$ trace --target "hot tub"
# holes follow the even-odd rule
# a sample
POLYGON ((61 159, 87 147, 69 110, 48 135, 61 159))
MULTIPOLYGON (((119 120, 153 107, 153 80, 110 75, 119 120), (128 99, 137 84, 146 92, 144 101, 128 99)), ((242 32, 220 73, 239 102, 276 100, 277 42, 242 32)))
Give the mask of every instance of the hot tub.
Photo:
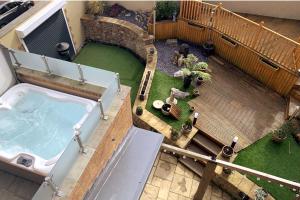
POLYGON ((87 122, 88 126, 82 129, 86 132, 80 134, 85 137, 96 127, 98 116, 90 116, 95 114, 94 110, 98 107, 96 102, 94 101, 71 95, 48 89, 24 83, 22 83, 11 88, 0 97, 0 161, 7 163, 12 166, 24 169, 42 176, 46 176, 51 170, 67 146, 74 136, 74 129, 82 130, 80 129, 87 122))

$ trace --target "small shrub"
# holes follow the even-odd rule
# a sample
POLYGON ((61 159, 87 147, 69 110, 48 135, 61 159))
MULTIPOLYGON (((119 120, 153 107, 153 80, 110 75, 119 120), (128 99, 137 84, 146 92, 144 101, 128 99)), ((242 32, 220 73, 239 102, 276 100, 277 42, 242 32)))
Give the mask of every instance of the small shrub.
POLYGON ((86 5, 86 9, 87 13, 88 14, 96 16, 98 16, 102 14, 103 14, 105 6, 105 3, 102 1, 88 1, 86 5))
POLYGON ((160 1, 156 3, 156 20, 159 21, 164 20, 168 20, 172 19, 174 13, 178 14, 179 8, 179 3, 175 1, 160 1))
POLYGON ((187 119, 184 124, 186 126, 190 128, 192 127, 192 120, 191 119, 187 119))
POLYGON ((137 106, 136 110, 136 114, 139 116, 143 114, 143 108, 141 106, 137 106))
POLYGON ((171 139, 174 141, 176 141, 180 136, 179 130, 178 132, 176 129, 172 128, 171 131, 171 139))
POLYGON ((255 200, 266 200, 264 199, 268 196, 268 192, 267 194, 266 191, 262 188, 258 188, 257 190, 256 188, 255 195, 255 200))

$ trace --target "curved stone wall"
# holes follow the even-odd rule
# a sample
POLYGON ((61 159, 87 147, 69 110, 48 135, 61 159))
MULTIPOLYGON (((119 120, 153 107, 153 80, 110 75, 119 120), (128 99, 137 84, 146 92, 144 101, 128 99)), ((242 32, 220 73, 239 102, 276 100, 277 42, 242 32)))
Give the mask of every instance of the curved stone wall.
POLYGON ((85 16, 81 18, 81 20, 84 27, 86 39, 89 40, 105 43, 121 46, 126 48, 132 51, 137 55, 143 59, 147 61, 147 51, 146 46, 153 43, 153 36, 148 35, 148 33, 141 28, 131 23, 126 21, 108 17, 100 17, 96 19, 90 16, 85 16))

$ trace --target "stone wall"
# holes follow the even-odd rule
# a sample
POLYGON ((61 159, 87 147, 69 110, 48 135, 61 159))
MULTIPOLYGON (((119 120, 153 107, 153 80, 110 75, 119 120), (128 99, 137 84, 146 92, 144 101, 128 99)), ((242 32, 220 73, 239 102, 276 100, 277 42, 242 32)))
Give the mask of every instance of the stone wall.
POLYGON ((90 16, 83 16, 81 19, 85 32, 86 39, 89 40, 105 43, 121 46, 126 48, 130 50, 140 57, 144 60, 147 60, 147 55, 146 46, 153 43, 153 36, 151 36, 141 28, 131 23, 126 21, 108 17, 99 17, 97 20, 90 16))

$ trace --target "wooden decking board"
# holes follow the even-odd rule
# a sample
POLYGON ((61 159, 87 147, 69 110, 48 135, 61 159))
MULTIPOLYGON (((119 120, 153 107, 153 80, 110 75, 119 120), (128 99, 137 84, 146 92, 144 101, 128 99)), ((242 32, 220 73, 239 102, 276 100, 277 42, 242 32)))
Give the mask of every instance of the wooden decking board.
POLYGON ((256 80, 240 70, 236 67, 224 61, 224 65, 219 64, 213 60, 209 59, 209 66, 212 71, 212 81, 202 85, 200 89, 200 96, 190 101, 189 104, 195 107, 200 116, 195 127, 224 144, 230 144, 234 136, 239 136, 239 141, 236 150, 239 150, 249 145, 262 137, 272 130, 278 127, 284 122, 285 102, 284 98, 280 96, 256 80))
POLYGON ((213 142, 206 137, 201 134, 196 134, 194 138, 193 139, 194 142, 198 144, 196 145, 203 147, 205 150, 214 155, 218 155, 221 150, 221 148, 219 147, 213 142))
POLYGON ((179 158, 179 162, 180 162, 191 170, 199 176, 202 177, 203 173, 204 167, 201 163, 197 162, 195 162, 192 158, 188 158, 182 159, 184 158, 179 158))

